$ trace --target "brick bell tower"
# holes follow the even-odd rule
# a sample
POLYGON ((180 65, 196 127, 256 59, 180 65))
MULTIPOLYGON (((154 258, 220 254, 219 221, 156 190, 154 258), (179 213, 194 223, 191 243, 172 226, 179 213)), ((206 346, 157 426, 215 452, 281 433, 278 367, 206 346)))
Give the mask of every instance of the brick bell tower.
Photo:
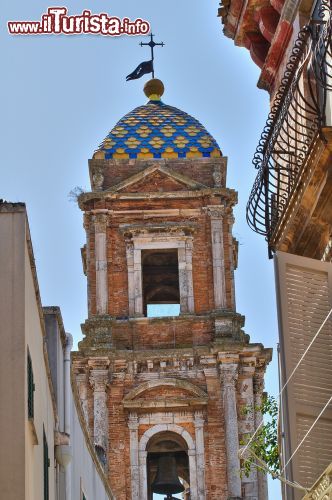
POLYGON ((143 87, 149 101, 126 115, 113 128, 89 162, 91 191, 79 195, 79 205, 83 213, 87 241, 81 252, 88 285, 88 318, 82 326, 84 337, 73 357, 73 368, 85 418, 99 457, 117 500, 151 500, 168 461, 185 488, 181 498, 193 500, 267 499, 266 477, 254 470, 249 478, 240 476, 238 452, 240 440, 254 431, 262 417, 258 412, 241 412, 241 408, 260 405, 263 389, 265 368, 271 357, 271 349, 264 349, 261 344, 250 344, 248 335, 243 332, 244 318, 235 309, 234 271, 237 263, 237 243, 232 234, 233 217, 232 210, 237 200, 237 192, 226 187, 226 160, 213 138, 197 120, 180 110, 160 101, 164 88, 160 80, 152 79, 143 87), (173 313, 164 317, 165 306, 173 313))

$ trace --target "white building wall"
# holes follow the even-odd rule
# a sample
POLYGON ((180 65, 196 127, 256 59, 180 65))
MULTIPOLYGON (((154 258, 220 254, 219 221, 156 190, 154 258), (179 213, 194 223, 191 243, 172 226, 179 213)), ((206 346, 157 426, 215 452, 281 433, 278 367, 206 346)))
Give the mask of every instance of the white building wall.
MULTIPOLYGON (((73 378, 70 394, 70 443, 72 455, 72 460, 68 466, 71 486, 71 498, 66 498, 66 476, 64 468, 58 465, 59 489, 57 500, 81 500, 83 491, 87 500, 106 500, 113 497, 109 488, 102 468, 99 462, 85 425, 83 414, 76 386, 76 382, 73 378)), ((57 358, 62 363, 60 367, 57 367, 57 384, 59 398, 58 405, 64 409, 64 397, 65 385, 63 365, 64 356, 63 351, 65 346, 64 341, 65 334, 63 328, 60 310, 57 308, 45 308, 44 311, 47 318, 46 323, 50 329, 52 335, 56 335, 57 349, 56 347, 57 358)), ((64 433, 64 419, 60 418, 59 430, 64 433)))
POLYGON ((0 334, 2 345, 0 351, 0 439, 1 443, 0 460, 0 498, 8 500, 44 500, 43 427, 47 438, 49 463, 48 473, 49 491, 49 500, 81 500, 82 486, 87 500, 104 500, 113 498, 93 447, 86 430, 79 403, 75 406, 76 397, 70 388, 69 397, 71 413, 71 441, 73 458, 69 466, 71 473, 71 494, 66 497, 64 493, 65 489, 63 468, 55 460, 54 434, 64 431, 64 347, 65 334, 59 308, 48 308, 42 310, 26 212, 24 204, 0 203, 0 334), (29 351, 31 359, 35 386, 34 397, 34 416, 31 422, 28 417, 27 355, 29 351), (55 319, 55 328, 46 330, 44 315, 53 312, 55 319), (49 357, 47 350, 49 337, 54 343, 49 357))
POLYGON ((35 290, 28 249, 26 244, 25 253, 25 321, 26 353, 24 362, 26 363, 28 348, 31 358, 35 385, 34 398, 34 415, 33 424, 28 421, 27 394, 27 376, 25 386, 25 456, 26 500, 44 500, 43 466, 43 427, 47 438, 50 466, 48 470, 49 482, 49 500, 55 500, 54 451, 54 432, 56 421, 47 370, 46 370, 43 347, 44 339, 41 321, 35 290), (38 441, 36 445, 34 430, 38 441))

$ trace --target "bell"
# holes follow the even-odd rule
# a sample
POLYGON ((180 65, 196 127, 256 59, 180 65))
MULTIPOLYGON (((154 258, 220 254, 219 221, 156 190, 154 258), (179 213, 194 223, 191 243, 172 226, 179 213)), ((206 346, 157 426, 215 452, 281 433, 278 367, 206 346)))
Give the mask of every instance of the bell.
POLYGON ((161 456, 158 460, 158 464, 157 473, 155 478, 152 484, 152 492, 162 494, 170 495, 178 493, 183 492, 185 488, 180 481, 177 473, 176 460, 174 456, 169 454, 167 456, 166 454, 161 456))

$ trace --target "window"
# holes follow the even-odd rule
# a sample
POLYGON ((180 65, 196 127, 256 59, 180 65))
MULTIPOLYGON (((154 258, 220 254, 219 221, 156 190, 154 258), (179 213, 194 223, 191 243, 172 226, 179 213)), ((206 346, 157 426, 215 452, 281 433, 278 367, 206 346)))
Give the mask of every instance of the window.
POLYGON ((143 311, 145 316, 179 315, 180 306, 179 276, 178 253, 178 249, 156 249, 154 250, 142 250, 142 270, 143 302, 143 311), (170 305, 175 305, 175 307, 170 307, 170 305))
POLYGON ((87 500, 87 497, 84 491, 83 486, 83 482, 81 477, 80 479, 80 500, 87 500))
POLYGON ((27 362, 27 377, 28 399, 28 418, 33 420, 34 416, 34 395, 35 387, 33 373, 31 357, 28 351, 27 362))
POLYGON ((48 454, 48 446, 47 439, 45 433, 45 429, 43 429, 43 466, 44 486, 44 500, 49 500, 49 470, 50 462, 48 454))
POLYGON ((153 318, 154 317, 162 317, 179 316, 180 314, 180 304, 148 304, 147 307, 147 317, 153 318))

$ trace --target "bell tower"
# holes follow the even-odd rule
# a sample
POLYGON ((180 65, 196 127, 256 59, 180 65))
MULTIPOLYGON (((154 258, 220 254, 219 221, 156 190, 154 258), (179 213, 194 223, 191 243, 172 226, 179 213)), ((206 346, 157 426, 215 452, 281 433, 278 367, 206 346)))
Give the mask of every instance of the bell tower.
POLYGON ((77 200, 84 215, 86 243, 81 252, 88 289, 88 318, 82 326, 84 337, 73 357, 73 367, 85 417, 101 463, 108 475, 116 500, 152 500, 157 492, 170 495, 182 488, 183 498, 192 500, 267 499, 266 477, 255 470, 247 477, 240 478, 239 441, 252 433, 261 420, 261 415, 253 410, 261 401, 265 368, 271 358, 271 351, 260 344, 250 344, 248 335, 243 332, 244 317, 236 312, 234 282, 238 245, 232 234, 233 208, 237 201, 237 192, 226 187, 227 161, 215 140, 197 120, 180 110, 161 102, 164 87, 160 80, 152 79, 145 86, 148 103, 138 107, 123 117, 109 133, 89 162, 91 191, 81 194, 77 200), (240 411, 250 405, 252 412, 240 411))

